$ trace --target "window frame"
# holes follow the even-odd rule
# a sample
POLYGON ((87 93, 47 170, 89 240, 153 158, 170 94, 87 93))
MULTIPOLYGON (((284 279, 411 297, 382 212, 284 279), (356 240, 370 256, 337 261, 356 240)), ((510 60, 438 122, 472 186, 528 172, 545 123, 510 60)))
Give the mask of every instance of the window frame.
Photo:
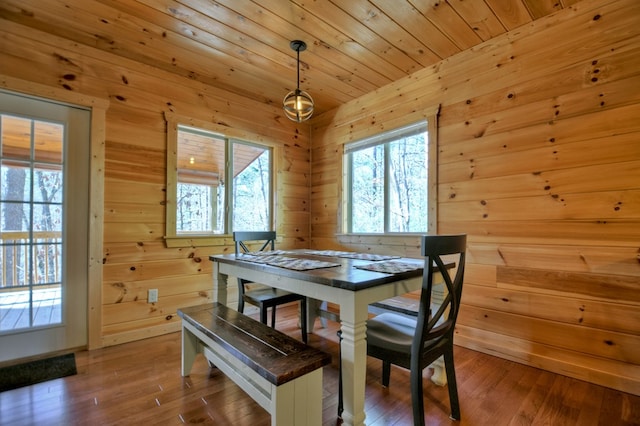
POLYGON ((177 196, 178 174, 178 127, 184 127, 198 129, 210 132, 225 139, 226 143, 225 155, 226 169, 230 170, 232 163, 230 157, 233 153, 228 148, 228 144, 239 143, 263 147, 271 150, 271 172, 270 181, 271 191, 269 203, 271 208, 270 221, 270 230, 275 229, 277 199, 276 178, 278 168, 277 160, 280 156, 278 144, 264 136, 250 132, 236 129, 202 120, 183 116, 170 112, 164 112, 167 129, 167 143, 166 196, 165 208, 166 214, 164 243, 168 247, 218 246, 227 244, 232 232, 231 228, 233 209, 233 196, 229 187, 225 192, 225 232, 219 234, 209 233, 177 233, 177 196))
MULTIPOLYGON (((342 163, 343 175, 341 197, 342 204, 341 209, 342 213, 340 222, 342 231, 340 235, 371 235, 375 236, 392 235, 413 235, 436 234, 438 221, 437 215, 438 191, 437 173, 438 167, 438 118, 440 105, 433 108, 423 111, 418 115, 413 115, 412 120, 405 120, 389 130, 385 130, 372 133, 368 131, 356 140, 355 138, 343 144, 342 163), (368 233, 350 232, 352 210, 351 199, 351 174, 348 158, 349 153, 361 149, 378 145, 385 144, 385 150, 388 150, 388 143, 393 141, 405 134, 411 129, 419 126, 424 125, 428 133, 427 147, 428 151, 428 173, 427 196, 428 204, 427 209, 428 215, 427 230, 422 232, 394 232, 368 233)), ((387 202, 389 195, 385 190, 385 211, 388 207, 387 202)), ((389 224, 385 213, 385 230, 389 224)), ((390 127, 388 122, 386 128, 390 127)), ((388 167, 387 162, 384 169, 388 167)))

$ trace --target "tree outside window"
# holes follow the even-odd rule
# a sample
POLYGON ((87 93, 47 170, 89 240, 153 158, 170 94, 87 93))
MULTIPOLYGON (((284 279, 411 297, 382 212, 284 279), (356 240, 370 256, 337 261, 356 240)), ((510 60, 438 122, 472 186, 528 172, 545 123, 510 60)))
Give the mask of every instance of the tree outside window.
POLYGON ((345 151, 347 210, 347 233, 425 233, 429 231, 429 165, 429 134, 426 121, 346 145, 345 151))

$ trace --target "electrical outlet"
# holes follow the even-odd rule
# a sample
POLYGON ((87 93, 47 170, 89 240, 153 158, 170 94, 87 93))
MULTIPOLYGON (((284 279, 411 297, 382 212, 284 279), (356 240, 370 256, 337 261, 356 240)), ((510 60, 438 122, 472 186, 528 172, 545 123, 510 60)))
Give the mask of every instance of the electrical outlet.
POLYGON ((149 289, 148 292, 148 303, 154 303, 158 302, 158 289, 149 289))

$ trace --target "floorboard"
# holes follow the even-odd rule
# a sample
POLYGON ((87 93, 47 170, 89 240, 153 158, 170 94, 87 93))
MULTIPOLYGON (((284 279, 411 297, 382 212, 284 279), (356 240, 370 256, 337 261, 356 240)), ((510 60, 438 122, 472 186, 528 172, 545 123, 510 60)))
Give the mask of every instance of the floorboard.
MULTIPOLYGON (((238 387, 216 369, 210 369, 204 357, 198 357, 189 377, 181 377, 181 333, 171 334, 93 351, 81 351, 76 354, 77 375, 54 380, 0 393, 0 425, 171 425, 200 424, 261 426, 270 424, 270 416, 238 387)), ((462 419, 459 423, 449 419, 448 390, 425 380, 425 416, 428 425, 492 426, 501 425, 530 425, 623 426, 640 425, 640 397, 602 387, 462 348, 456 346, 455 353, 462 419)), ((369 357, 367 368, 366 408, 367 424, 374 426, 412 425, 411 402, 408 371, 392 367, 390 388, 386 389, 380 385, 381 362, 369 357)), ((333 362, 323 370, 323 426, 339 424, 337 417, 338 361, 337 324, 329 322, 328 328, 322 329, 318 320, 309 341, 312 346, 333 353, 333 362)), ((300 339, 295 306, 278 309, 278 329, 300 339)), ((426 369, 425 378, 431 373, 426 369)))

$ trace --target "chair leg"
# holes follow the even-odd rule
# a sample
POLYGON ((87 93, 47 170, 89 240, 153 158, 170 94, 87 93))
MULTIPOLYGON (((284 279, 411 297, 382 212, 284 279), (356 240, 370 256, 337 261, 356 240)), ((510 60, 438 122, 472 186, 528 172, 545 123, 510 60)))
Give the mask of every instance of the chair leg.
POLYGON ((267 314, 268 308, 263 305, 261 305, 260 308, 260 319, 263 324, 267 324, 267 314))
POLYGON ((300 309, 301 327, 302 339, 305 344, 308 343, 307 326, 307 308, 306 297, 300 300, 300 309))
POLYGON ((390 377, 391 363, 388 361, 383 361, 382 370, 382 385, 385 387, 389 387, 390 377))
MULTIPOLYGON (((275 328, 276 318, 276 306, 272 306, 271 309, 271 327, 274 328, 275 328)), ((266 322, 265 323, 266 325, 266 322)))
POLYGON ((244 300, 242 296, 240 296, 238 302, 238 312, 243 313, 244 311, 244 300))
POLYGON ((243 279, 239 278, 237 279, 238 289, 238 312, 243 313, 244 311, 244 302, 245 304, 244 296, 245 292, 244 283, 243 279))
POLYGON ((453 347, 444 352, 445 364, 445 368, 447 377, 448 387, 451 409, 451 418, 458 421, 461 419, 459 402, 457 389, 457 385, 454 365, 453 352, 453 347))
POLYGON ((417 368, 410 371, 410 377, 412 400, 413 416, 414 426, 424 426, 424 413, 423 390, 422 369, 417 368))
POLYGON ((337 333, 339 340, 339 381, 338 404, 338 416, 340 419, 343 411, 343 395, 342 372, 341 349, 342 336, 342 332, 339 330, 337 333))

